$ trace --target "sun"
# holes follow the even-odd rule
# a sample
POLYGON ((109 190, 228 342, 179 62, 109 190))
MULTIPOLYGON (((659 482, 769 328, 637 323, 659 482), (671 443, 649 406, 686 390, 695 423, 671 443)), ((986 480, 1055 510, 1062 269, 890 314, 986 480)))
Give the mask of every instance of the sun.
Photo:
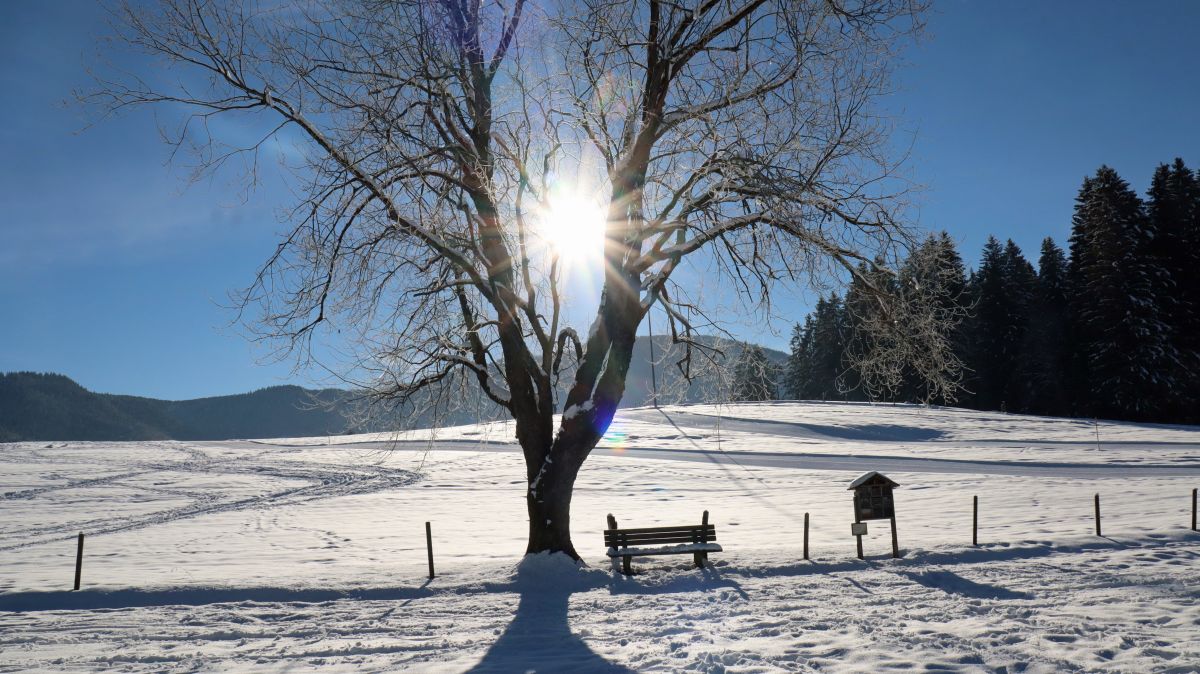
POLYGON ((557 255, 564 264, 598 264, 603 258, 605 221, 607 216, 606 210, 598 197, 568 188, 560 188, 552 191, 545 206, 539 214, 539 234, 552 254, 557 255))

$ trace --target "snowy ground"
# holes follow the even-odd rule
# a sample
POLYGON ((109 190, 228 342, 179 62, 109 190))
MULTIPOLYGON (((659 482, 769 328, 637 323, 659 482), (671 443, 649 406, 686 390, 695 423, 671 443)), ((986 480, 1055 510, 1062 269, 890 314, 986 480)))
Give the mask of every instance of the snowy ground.
POLYGON ((521 459, 500 424, 391 438, 368 436, 263 442, 0 444, 0 671, 495 671, 685 671, 720 672, 935 670, 962 671, 1200 671, 1200 535, 1189 531, 1191 489, 1200 485, 1200 429, 1051 419, 901 406, 783 403, 625 411, 581 474, 572 511, 575 543, 591 567, 581 572, 541 559, 518 567, 525 531, 521 459), (708 508, 724 549, 704 571, 689 568, 690 556, 636 559, 633 579, 611 572, 600 537, 607 512, 629 527, 696 522, 708 508), (874 468, 896 479, 901 560, 891 560, 887 522, 871 522, 865 562, 855 558, 848 482, 874 468), (87 532, 83 592, 71 592, 76 534, 87 532), (427 581, 423 526, 432 521, 438 577, 427 581), (980 547, 970 546, 971 496, 980 496, 980 547), (1102 494, 1104 537, 1093 534, 1092 494, 1102 494), (810 512, 812 562, 801 559, 803 513, 810 512))

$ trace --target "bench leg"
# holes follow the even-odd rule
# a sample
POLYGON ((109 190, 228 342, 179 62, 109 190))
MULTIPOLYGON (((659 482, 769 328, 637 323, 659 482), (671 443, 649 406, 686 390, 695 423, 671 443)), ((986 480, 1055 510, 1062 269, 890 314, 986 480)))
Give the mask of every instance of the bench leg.
POLYGON ((623 556, 623 573, 626 575, 632 575, 631 566, 631 556, 623 556))
POLYGON ((703 563, 704 553, 697 552, 693 554, 694 558, 694 563, 697 568, 703 568, 703 563))

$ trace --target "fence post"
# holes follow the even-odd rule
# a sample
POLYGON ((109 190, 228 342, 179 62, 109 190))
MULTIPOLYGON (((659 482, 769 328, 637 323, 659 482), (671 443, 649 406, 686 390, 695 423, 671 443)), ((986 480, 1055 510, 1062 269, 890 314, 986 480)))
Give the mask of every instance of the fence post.
MULTIPOLYGON (((857 555, 860 560, 864 559, 862 539, 862 535, 856 535, 856 539, 857 555)), ((861 521, 858 511, 857 503, 855 503, 855 524, 860 523, 861 521)))
POLYGON ((891 528, 892 554, 893 558, 899 558, 898 537, 896 526, 896 519, 894 513, 890 519, 891 528))
POLYGON ((977 532, 978 524, 978 497, 976 494, 973 498, 973 512, 972 535, 972 544, 977 547, 978 544, 977 532))
POLYGON ((432 545, 431 524, 427 521, 425 525, 427 544, 428 565, 429 573, 429 578, 432 579, 435 577, 434 564, 432 545))
POLYGON ((805 560, 809 560, 809 514, 807 511, 804 516, 804 526, 803 549, 803 557, 805 560))
POLYGON ((1098 536, 1102 536, 1101 527, 1100 497, 1100 496, 1097 492, 1094 496, 1095 524, 1096 534, 1098 536))
POLYGON ((1198 489, 1193 487, 1192 494, 1192 509, 1191 528, 1193 531, 1197 531, 1197 495, 1198 489))
POLYGON ((79 591, 81 584, 81 572, 83 555, 84 539, 84 535, 81 531, 78 535, 77 544, 77 550, 74 583, 74 590, 79 591))

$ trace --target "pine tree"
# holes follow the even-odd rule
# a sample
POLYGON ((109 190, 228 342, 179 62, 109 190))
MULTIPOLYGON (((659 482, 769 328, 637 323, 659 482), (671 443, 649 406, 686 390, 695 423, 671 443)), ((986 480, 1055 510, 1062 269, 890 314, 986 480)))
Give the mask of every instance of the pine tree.
POLYGON ((844 313, 841 299, 834 293, 828 299, 817 303, 813 332, 813 368, 810 387, 808 392, 811 399, 828 400, 845 398, 837 386, 837 380, 842 370, 842 364, 845 347, 844 336, 844 313))
POLYGON ((744 345, 735 365, 732 398, 736 401, 764 401, 774 399, 775 395, 774 379, 771 364, 760 346, 747 344, 744 345))
POLYGON ((813 312, 805 317, 803 326, 799 323, 794 326, 790 343, 790 354, 785 366, 783 380, 783 388, 785 393, 790 399, 800 400, 809 399, 808 388, 813 376, 813 338, 815 318, 813 312))
POLYGON ((970 386, 975 392, 974 404, 981 409, 1025 410, 1030 394, 1029 388, 1020 377, 1021 352, 1029 320, 1030 305, 1036 274, 1017 246, 1010 240, 1003 246, 993 237, 989 237, 984 247, 979 270, 972 275, 970 292, 975 312, 969 324, 970 347, 967 354, 968 363, 972 370, 970 386))
POLYGON ((1032 299, 1029 326, 1023 351, 1021 376, 1028 382, 1030 392, 1029 411, 1047 415, 1063 415, 1069 412, 1069 385, 1067 381, 1069 356, 1067 340, 1068 302, 1067 263, 1064 251, 1048 236, 1042 243, 1037 276, 1032 299))
POLYGON ((1155 301, 1155 291, 1162 287, 1164 272, 1153 256, 1154 229, 1139 197, 1113 169, 1104 165, 1081 189, 1073 218, 1070 271, 1072 338, 1080 356, 1076 363, 1088 406, 1077 411, 1108 417, 1142 419, 1159 418, 1170 395, 1176 390, 1180 356, 1172 341, 1170 326, 1162 320, 1160 304, 1155 301))
POLYGON ((1009 411, 1028 412, 1034 393, 1031 381, 1022 375, 1024 361, 1028 356, 1024 349, 1032 317, 1032 311, 1037 281, 1037 272, 1024 256, 1020 248, 1010 239, 1006 243, 1004 254, 1004 267, 1005 289, 1010 313, 1007 328, 1006 344, 1010 349, 1010 361, 1004 393, 1005 406, 1009 411))
POLYGON ((844 312, 842 302, 836 293, 827 298, 819 299, 813 311, 805 319, 803 326, 796 324, 791 341, 791 353, 785 368, 783 387, 786 393, 795 399, 816 400, 844 399, 845 395, 837 388, 837 379, 841 373, 844 348, 844 312))
POLYGON ((1150 249, 1158 271, 1154 277, 1154 296, 1160 316, 1170 333, 1169 339, 1178 349, 1181 360, 1178 376, 1180 388, 1172 392, 1169 399, 1163 401, 1163 409, 1176 419, 1183 419, 1194 415, 1193 411, 1200 400, 1200 293, 1200 232, 1195 228, 1200 218, 1200 188, 1194 175, 1178 157, 1171 166, 1161 165, 1155 170, 1146 201, 1146 212, 1154 237, 1150 249))
POLYGON ((972 274, 970 292, 974 311, 969 325, 970 343, 968 362, 971 372, 969 379, 971 389, 974 393, 974 405, 981 409, 998 409, 1003 401, 1003 331, 1008 318, 1003 296, 1003 250, 998 240, 990 235, 983 249, 979 268, 972 274))

